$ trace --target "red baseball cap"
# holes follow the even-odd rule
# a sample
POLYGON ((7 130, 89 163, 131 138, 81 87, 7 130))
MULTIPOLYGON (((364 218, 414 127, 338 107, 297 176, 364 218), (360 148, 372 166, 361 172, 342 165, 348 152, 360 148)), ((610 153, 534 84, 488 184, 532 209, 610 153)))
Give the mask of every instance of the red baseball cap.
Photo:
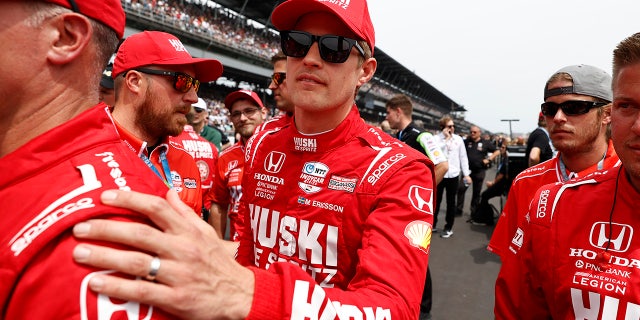
POLYGON ((46 2, 53 3, 63 7, 68 8, 93 19, 102 23, 114 30, 117 34, 119 39, 123 37, 125 26, 125 14, 120 0, 77 0, 73 1, 65 0, 43 0, 46 2), (71 2, 75 4, 77 8, 72 7, 71 2))
POLYGON ((288 0, 277 6, 272 14, 272 24, 279 30, 292 30, 297 22, 303 15, 314 12, 327 12, 335 15, 347 25, 350 29, 370 46, 372 53, 375 45, 375 32, 368 10, 368 6, 366 0, 342 0, 338 1, 316 0, 288 0))
POLYGON ((256 92, 250 90, 242 89, 241 90, 235 91, 227 95, 224 102, 226 109, 227 107, 230 111, 232 106, 236 101, 241 100, 248 100, 254 102, 260 109, 264 108, 263 104, 256 92))
POLYGON ((208 82, 216 80, 223 73, 223 67, 221 63, 215 59, 193 58, 178 38, 168 33, 156 31, 145 31, 130 36, 123 41, 117 52, 113 67, 112 75, 114 78, 123 72, 140 67, 154 65, 168 65, 172 66, 187 65, 193 65, 196 71, 195 78, 201 82, 208 82))

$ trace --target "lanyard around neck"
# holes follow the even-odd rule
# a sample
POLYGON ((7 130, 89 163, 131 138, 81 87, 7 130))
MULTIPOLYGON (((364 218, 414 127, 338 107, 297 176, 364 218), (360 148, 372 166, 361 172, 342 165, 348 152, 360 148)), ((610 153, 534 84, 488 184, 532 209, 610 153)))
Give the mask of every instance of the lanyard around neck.
MULTIPOLYGON (((566 173, 566 167, 563 161, 562 160, 562 155, 558 155, 558 161, 563 181, 564 182, 576 177, 578 173, 572 172, 569 174, 566 173)), ((607 149, 604 154, 600 161, 597 164, 597 171, 601 171, 603 169, 604 165, 604 161, 608 150, 608 146, 607 149)))
POLYGON ((159 172, 155 166, 146 155, 142 152, 140 153, 140 157, 147 165, 169 188, 173 188, 173 183, 171 177, 171 173, 166 155, 167 151, 166 147, 159 151, 159 159, 161 163, 165 176, 164 178, 160 172, 159 172))

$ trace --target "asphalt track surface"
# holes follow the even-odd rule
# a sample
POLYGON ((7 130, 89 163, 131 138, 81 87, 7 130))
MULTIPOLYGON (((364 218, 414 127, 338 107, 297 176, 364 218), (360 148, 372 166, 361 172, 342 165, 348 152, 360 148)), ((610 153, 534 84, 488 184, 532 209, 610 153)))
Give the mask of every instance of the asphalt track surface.
MULTIPOLYGON (((494 227, 482 225, 478 226, 465 222, 470 218, 469 207, 472 189, 468 187, 465 198, 465 205, 463 216, 456 217, 453 228, 453 235, 449 238, 441 238, 439 232, 433 235, 431 245, 431 254, 429 263, 433 282, 433 304, 431 314, 433 320, 456 320, 460 319, 471 320, 481 320, 494 319, 493 309, 494 303, 494 285, 500 266, 499 258, 485 249, 488 244, 494 227)), ((446 203, 442 203, 440 210, 439 220, 444 226, 446 203)), ((500 209, 506 198, 501 199, 496 197, 489 202, 500 209)), ((495 166, 487 171, 485 181, 494 179, 495 173, 495 166)))

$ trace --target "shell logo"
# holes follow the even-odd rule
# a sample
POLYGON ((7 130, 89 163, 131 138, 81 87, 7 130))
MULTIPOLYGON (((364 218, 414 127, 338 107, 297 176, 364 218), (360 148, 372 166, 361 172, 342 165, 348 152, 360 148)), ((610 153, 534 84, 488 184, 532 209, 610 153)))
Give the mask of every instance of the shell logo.
POLYGON ((430 245, 432 234, 432 226, 428 222, 416 220, 408 224, 404 231, 404 235, 408 238, 410 245, 414 246, 428 254, 430 249, 430 245))

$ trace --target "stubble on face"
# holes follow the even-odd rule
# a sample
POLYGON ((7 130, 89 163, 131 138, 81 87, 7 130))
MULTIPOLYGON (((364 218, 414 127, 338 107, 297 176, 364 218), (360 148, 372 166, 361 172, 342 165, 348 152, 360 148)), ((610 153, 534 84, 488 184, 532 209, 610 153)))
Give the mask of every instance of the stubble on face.
POLYGON ((603 120, 597 109, 592 109, 588 114, 573 116, 568 116, 568 121, 559 123, 553 121, 549 122, 547 127, 551 137, 552 142, 555 148, 562 153, 582 153, 591 151, 595 142, 603 129, 601 124, 603 120))

